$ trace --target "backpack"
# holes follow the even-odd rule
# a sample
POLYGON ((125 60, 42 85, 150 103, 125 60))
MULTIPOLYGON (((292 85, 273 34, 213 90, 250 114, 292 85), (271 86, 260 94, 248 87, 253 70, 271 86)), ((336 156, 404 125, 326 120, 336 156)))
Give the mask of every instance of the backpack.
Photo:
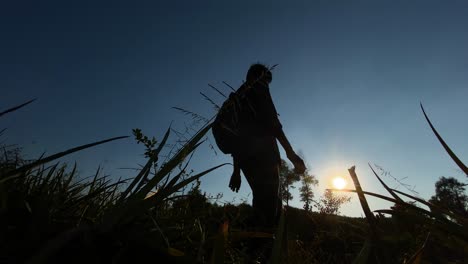
POLYGON ((213 135, 217 145, 220 150, 225 154, 231 154, 235 152, 238 145, 240 139, 239 134, 238 125, 240 109, 241 105, 239 96, 236 92, 232 92, 222 105, 213 123, 212 130, 213 135))

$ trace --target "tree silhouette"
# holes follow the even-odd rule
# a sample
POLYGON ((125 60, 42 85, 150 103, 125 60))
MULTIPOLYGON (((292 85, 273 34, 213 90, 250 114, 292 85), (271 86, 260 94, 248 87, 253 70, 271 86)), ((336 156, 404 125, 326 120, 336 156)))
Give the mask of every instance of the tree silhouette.
POLYGON ((440 177, 438 181, 435 184, 435 195, 431 197, 430 202, 436 205, 445 207, 450 210, 463 216, 468 216, 468 196, 466 195, 465 188, 466 184, 464 184, 456 179, 452 177, 447 178, 445 177, 440 177))
POLYGON ((314 175, 310 175, 307 170, 301 178, 301 186, 299 190, 300 192, 300 198, 303 203, 304 201, 304 207, 303 205, 304 210, 309 211, 309 213, 312 209, 312 204, 314 196, 314 194, 312 190, 312 186, 316 186, 318 183, 318 181, 314 175))
POLYGON ((280 189, 281 197, 282 201, 286 203, 288 206, 289 202, 289 201, 293 199, 293 197, 290 191, 290 188, 295 189, 294 183, 298 182, 301 178, 301 174, 299 174, 295 173, 293 168, 290 167, 288 163, 284 160, 281 160, 280 173, 279 172, 280 180, 280 189))
POLYGON ((338 214, 339 212, 340 207, 344 204, 350 201, 351 198, 347 196, 334 194, 332 191, 327 189, 321 198, 319 202, 315 204, 320 213, 325 214, 338 214))

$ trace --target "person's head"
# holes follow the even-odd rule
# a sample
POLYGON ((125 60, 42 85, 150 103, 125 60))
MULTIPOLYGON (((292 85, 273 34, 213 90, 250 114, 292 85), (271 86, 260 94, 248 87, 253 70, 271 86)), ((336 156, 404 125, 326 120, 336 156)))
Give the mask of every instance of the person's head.
POLYGON ((262 64, 258 63, 251 65, 247 73, 246 80, 248 82, 253 82, 257 81, 266 82, 267 84, 271 83, 272 79, 272 74, 268 67, 262 64))

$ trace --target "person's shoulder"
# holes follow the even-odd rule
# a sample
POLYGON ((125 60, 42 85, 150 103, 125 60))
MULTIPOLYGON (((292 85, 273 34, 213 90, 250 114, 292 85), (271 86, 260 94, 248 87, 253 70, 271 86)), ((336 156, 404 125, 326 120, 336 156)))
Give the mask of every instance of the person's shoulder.
POLYGON ((264 93, 269 93, 269 88, 268 84, 260 83, 260 82, 256 84, 254 88, 255 88, 255 90, 259 93, 266 94, 264 93))
POLYGON ((243 83, 236 91, 235 93, 240 95, 241 94, 245 93, 248 89, 249 91, 249 87, 247 83, 243 83))
POLYGON ((268 84, 257 82, 258 83, 248 84, 250 83, 245 83, 237 90, 237 94, 246 96, 248 97, 252 96, 265 95, 269 94, 269 88, 268 84))

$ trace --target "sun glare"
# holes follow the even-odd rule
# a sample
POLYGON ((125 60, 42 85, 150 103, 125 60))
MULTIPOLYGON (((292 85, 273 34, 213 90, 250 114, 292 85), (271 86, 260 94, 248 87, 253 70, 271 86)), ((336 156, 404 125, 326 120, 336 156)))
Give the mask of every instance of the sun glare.
POLYGON ((336 177, 333 181, 333 186, 337 189, 343 189, 346 185, 346 180, 341 177, 336 177))

